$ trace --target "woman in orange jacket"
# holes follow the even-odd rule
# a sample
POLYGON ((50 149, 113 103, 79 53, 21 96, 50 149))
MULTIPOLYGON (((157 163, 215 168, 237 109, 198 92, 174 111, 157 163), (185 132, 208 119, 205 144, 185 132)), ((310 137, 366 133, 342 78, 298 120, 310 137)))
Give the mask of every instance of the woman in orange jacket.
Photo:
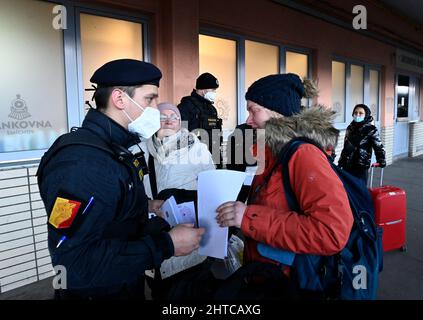
MULTIPOLYGON (((349 237, 353 222, 353 218, 348 198, 341 181, 331 167, 324 153, 314 145, 304 144, 300 146, 289 162, 288 167, 291 185, 302 212, 298 213, 290 210, 284 193, 282 179, 282 164, 272 171, 277 156, 285 144, 293 138, 300 136, 312 139, 327 149, 335 147, 337 134, 331 123, 332 112, 321 108, 300 109, 301 97, 312 97, 310 82, 306 82, 306 87, 296 74, 280 74, 264 77, 251 84, 246 94, 247 106, 249 116, 246 122, 254 128, 265 129, 266 141, 264 159, 258 158, 259 165, 264 166, 263 173, 254 177, 247 205, 238 201, 226 202, 218 207, 216 219, 220 227, 233 226, 240 228, 245 237, 244 262, 257 261, 277 263, 260 255, 257 249, 257 243, 263 243, 272 247, 300 254, 333 255, 343 249, 349 237), (267 184, 263 183, 268 174, 272 174, 267 184)), ((284 268, 285 273, 289 275, 289 268, 284 268)))

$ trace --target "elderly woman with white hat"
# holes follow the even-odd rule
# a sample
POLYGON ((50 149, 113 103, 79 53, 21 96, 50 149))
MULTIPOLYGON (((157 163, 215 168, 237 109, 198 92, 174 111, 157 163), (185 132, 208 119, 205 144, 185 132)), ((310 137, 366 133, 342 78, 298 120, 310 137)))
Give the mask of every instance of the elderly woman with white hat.
MULTIPOLYGON (((160 112, 160 119, 161 127, 159 131, 148 140, 146 142, 147 155, 150 173, 144 181, 147 195, 150 193, 152 198, 156 198, 160 192, 171 191, 166 197, 172 194, 176 189, 192 191, 197 190, 197 178, 199 173, 203 171, 216 169, 211 155, 206 145, 199 140, 196 136, 185 128, 181 128, 181 116, 178 108, 169 103, 162 103, 157 106, 160 112), (152 178, 154 169, 155 179, 152 178)), ((197 249, 187 256, 174 257, 163 262, 160 268, 160 277, 162 281, 152 281, 152 277, 158 278, 152 271, 146 271, 148 282, 152 290, 153 299, 165 299, 167 292, 174 282, 174 275, 185 270, 185 273, 189 272, 189 268, 197 266, 204 261, 207 257, 199 255, 197 249)))
POLYGON ((178 108, 170 103, 160 103, 158 107, 160 114, 161 129, 147 141, 147 150, 150 156, 154 157, 154 164, 157 188, 157 194, 166 189, 174 189, 196 190, 198 174, 203 171, 216 169, 211 155, 206 145, 202 143, 194 134, 189 132, 186 128, 181 128, 181 116, 178 108))

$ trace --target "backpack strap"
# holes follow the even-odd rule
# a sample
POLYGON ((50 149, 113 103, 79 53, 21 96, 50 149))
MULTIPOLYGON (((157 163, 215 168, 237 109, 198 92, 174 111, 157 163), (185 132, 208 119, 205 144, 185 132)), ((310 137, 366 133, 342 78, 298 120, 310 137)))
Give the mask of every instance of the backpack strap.
POLYGON ((289 170, 288 165, 289 161, 298 149, 300 145, 304 143, 304 142, 298 140, 292 141, 287 144, 282 151, 279 156, 275 164, 276 168, 280 163, 282 166, 282 180, 285 194, 288 205, 291 210, 298 212, 300 212, 300 206, 292 188, 289 174, 289 170))
POLYGON ((289 141, 282 149, 278 157, 269 174, 264 178, 264 182, 262 186, 266 185, 269 181, 272 175, 277 168, 282 164, 282 180, 285 194, 288 205, 290 209, 299 213, 300 213, 301 209, 294 192, 292 188, 289 173, 288 164, 290 160, 294 154, 302 144, 311 144, 315 146, 319 149, 326 154, 321 146, 316 142, 314 140, 303 137, 298 137, 289 141))

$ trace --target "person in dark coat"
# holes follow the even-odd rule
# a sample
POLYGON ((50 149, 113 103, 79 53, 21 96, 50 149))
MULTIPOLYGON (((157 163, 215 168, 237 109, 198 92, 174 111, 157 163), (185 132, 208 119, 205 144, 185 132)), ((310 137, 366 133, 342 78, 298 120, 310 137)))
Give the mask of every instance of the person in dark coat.
POLYGON ((134 156, 128 148, 155 133, 160 127, 160 114, 157 109, 158 87, 162 72, 154 65, 137 60, 121 59, 106 63, 95 72, 90 81, 98 85, 94 96, 97 109, 89 109, 81 128, 58 138, 42 158, 37 175, 40 193, 48 215, 48 244, 53 266, 63 266, 66 271, 66 279, 56 292, 58 298, 71 299, 144 299, 144 270, 158 268, 164 260, 172 256, 186 255, 198 248, 203 229, 196 229, 191 225, 178 225, 171 230, 163 218, 149 218, 148 212, 157 211, 162 202, 152 202, 146 197, 142 179, 145 174, 142 155, 134 156))
MULTIPOLYGON (((246 172, 247 168, 248 167, 252 169, 257 166, 257 161, 253 158, 250 150, 257 140, 257 129, 253 129, 249 124, 244 123, 239 125, 238 125, 228 138, 226 151, 227 161, 225 169, 237 171, 246 172)), ((250 186, 244 184, 242 187, 236 201, 245 202, 248 197, 250 186)))
POLYGON ((375 152, 376 160, 382 168, 386 166, 385 153, 384 148, 382 143, 376 126, 372 124, 373 118, 371 115, 371 110, 365 104, 357 104, 352 112, 353 120, 347 128, 344 143, 344 147, 341 153, 338 165, 348 172, 361 179, 367 184, 368 169, 370 168, 373 148, 375 152))
POLYGON ((227 148, 227 152, 226 152, 228 159, 226 166, 226 168, 230 170, 241 171, 245 171, 248 166, 252 166, 256 165, 256 161, 252 158, 247 156, 252 152, 249 151, 252 146, 256 143, 256 130, 246 123, 242 123, 244 124, 237 125, 235 129, 228 138, 227 148))
POLYGON ((219 83, 216 77, 209 73, 203 73, 197 78, 195 87, 190 96, 186 96, 182 98, 180 104, 177 106, 180 112, 182 121, 182 126, 187 126, 188 130, 196 135, 202 142, 207 144, 210 152, 212 154, 214 163, 217 168, 222 168, 222 155, 221 148, 223 140, 222 135, 222 120, 218 115, 217 109, 213 105, 216 98, 216 90, 219 86, 219 83))

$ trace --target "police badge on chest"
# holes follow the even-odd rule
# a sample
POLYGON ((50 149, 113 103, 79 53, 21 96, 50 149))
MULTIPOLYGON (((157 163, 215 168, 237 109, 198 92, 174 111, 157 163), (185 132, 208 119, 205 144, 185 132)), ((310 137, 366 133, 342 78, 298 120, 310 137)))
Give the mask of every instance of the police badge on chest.
POLYGON ((142 151, 135 154, 134 155, 134 159, 133 163, 138 173, 141 182, 142 181, 143 181, 144 176, 148 174, 148 167, 145 159, 144 152, 143 153, 142 151))

